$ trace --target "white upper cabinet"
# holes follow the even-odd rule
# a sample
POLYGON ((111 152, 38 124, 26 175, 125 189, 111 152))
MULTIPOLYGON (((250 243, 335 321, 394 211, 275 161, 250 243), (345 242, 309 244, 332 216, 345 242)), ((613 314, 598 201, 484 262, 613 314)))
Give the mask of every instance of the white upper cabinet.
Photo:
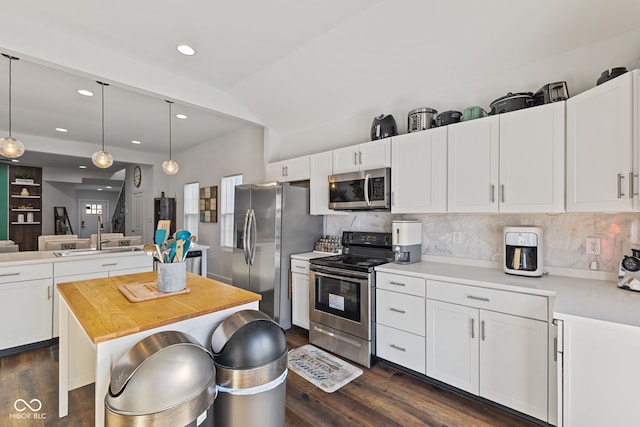
POLYGON ((309 155, 266 164, 266 181, 272 181, 285 182, 305 180, 310 179, 309 155))
POLYGON ((500 194, 499 208, 500 212, 564 212, 565 118, 565 102, 557 102, 545 105, 499 115, 499 135, 500 155, 499 170, 500 194))
POLYGON ((638 190, 632 189, 633 175, 632 88, 632 76, 637 79, 637 70, 633 73, 626 73, 567 100, 567 211, 576 212, 615 211, 631 211, 633 207, 633 192, 638 190))
POLYGON ((448 126, 448 212, 564 212, 564 188, 565 106, 564 101, 516 111, 448 126))
POLYGON ((499 116, 490 116, 448 126, 448 212, 498 212, 498 199, 497 190, 498 180, 499 116))
POLYGON ((387 167, 391 166, 391 138, 386 138, 378 140, 346 147, 344 148, 333 150, 333 174, 343 173, 387 167))
POLYGON ((328 176, 333 173, 333 151, 326 152, 310 155, 309 159, 310 173, 310 215, 345 215, 349 212, 340 211, 336 211, 329 209, 329 185, 328 176))
POLYGON ((447 126, 393 137, 391 142, 392 154, 391 184, 392 188, 392 213, 415 213, 446 212, 447 204, 447 126))

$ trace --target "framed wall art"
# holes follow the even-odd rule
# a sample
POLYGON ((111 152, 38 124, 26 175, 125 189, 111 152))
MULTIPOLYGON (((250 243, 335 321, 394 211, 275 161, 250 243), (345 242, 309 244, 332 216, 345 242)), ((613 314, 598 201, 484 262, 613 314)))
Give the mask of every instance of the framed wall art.
POLYGON ((203 187, 199 189, 199 206, 200 222, 210 222, 214 223, 217 222, 217 194, 218 186, 212 186, 210 187, 203 187))

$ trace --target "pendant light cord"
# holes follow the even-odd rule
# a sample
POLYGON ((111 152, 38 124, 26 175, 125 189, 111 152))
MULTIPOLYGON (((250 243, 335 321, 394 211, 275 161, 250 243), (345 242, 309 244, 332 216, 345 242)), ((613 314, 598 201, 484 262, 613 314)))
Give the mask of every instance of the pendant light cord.
POLYGON ((12 113, 12 59, 9 55, 9 138, 13 137, 12 136, 12 119, 11 121, 12 113))
POLYGON ((172 116, 171 112, 172 108, 172 101, 166 100, 166 101, 169 105, 169 160, 173 159, 172 158, 172 116))
POLYGON ((101 83, 101 92, 102 104, 101 108, 102 112, 102 150, 104 153, 104 83, 101 83))

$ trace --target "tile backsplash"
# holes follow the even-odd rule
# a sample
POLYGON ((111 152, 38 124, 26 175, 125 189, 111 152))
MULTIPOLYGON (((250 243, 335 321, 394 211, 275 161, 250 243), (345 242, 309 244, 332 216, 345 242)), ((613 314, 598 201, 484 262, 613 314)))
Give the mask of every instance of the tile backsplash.
POLYGON ((548 266, 587 270, 595 260, 598 271, 617 273, 620 258, 625 254, 630 254, 630 248, 640 248, 640 214, 630 213, 611 214, 597 213, 533 214, 443 214, 393 215, 388 212, 354 212, 341 216, 333 215, 325 217, 325 234, 341 235, 343 231, 391 231, 392 220, 416 220, 422 222, 422 254, 447 257, 502 262, 503 250, 503 227, 508 226, 531 225, 542 227, 544 231, 544 265, 548 266), (585 251, 586 238, 593 237, 601 239, 601 256, 587 255, 585 251))

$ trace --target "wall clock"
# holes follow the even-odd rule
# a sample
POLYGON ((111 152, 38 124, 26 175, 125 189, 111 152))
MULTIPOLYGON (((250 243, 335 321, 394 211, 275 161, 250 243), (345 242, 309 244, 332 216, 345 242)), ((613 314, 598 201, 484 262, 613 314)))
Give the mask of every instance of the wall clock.
POLYGON ((142 175, 140 166, 135 166, 134 171, 133 182, 135 186, 136 187, 140 187, 142 175))

